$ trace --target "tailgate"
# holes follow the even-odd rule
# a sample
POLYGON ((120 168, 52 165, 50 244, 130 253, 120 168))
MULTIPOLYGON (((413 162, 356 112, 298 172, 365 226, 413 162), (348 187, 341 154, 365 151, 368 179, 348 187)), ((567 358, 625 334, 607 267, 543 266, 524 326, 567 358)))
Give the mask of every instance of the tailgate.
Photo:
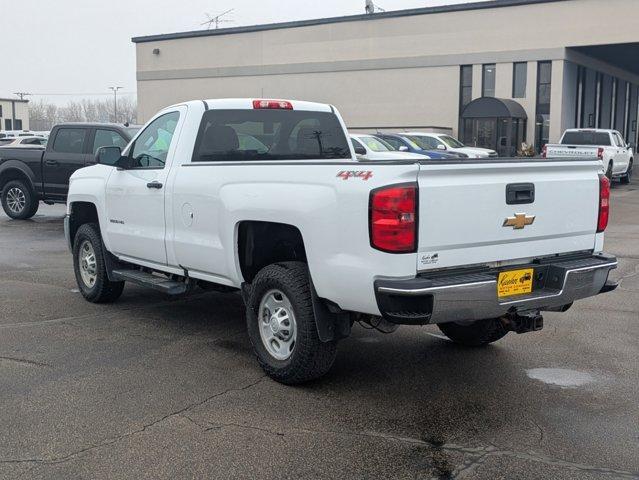
POLYGON ((594 249, 598 216, 600 161, 553 161, 489 160, 485 162, 451 163, 424 162, 420 165, 419 180, 419 229, 417 267, 418 271, 526 259, 562 253, 590 250, 594 249), (511 192, 511 199, 525 203, 507 204, 507 191, 511 192), (534 201, 527 200, 528 191, 534 188, 534 201))
POLYGON ((598 147, 594 146, 564 145, 552 145, 550 144, 546 146, 546 158, 598 158, 598 147))

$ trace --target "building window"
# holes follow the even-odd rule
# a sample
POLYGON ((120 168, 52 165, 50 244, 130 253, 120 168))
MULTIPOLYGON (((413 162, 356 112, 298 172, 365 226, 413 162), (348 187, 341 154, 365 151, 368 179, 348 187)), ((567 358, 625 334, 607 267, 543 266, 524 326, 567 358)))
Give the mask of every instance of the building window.
POLYGON ((15 119, 14 128, 16 130, 22 130, 22 120, 20 119, 15 119))
POLYGON ((0 117, 4 116, 3 115, 2 105, 0 105, 0 117))
POLYGON ((13 130, 12 126, 12 122, 11 119, 5 119, 5 130, 13 130))
POLYGON ((483 64, 482 83, 482 97, 495 97, 496 70, 496 64, 483 64))
POLYGON ((473 71, 473 65, 462 65, 460 71, 460 115, 463 110, 472 100, 473 71))
POLYGON ((513 63, 513 87, 512 98, 526 98, 527 76, 527 63, 525 62, 513 63))
POLYGON ((550 120, 551 83, 552 77, 552 62, 548 61, 538 63, 536 113, 536 127, 535 131, 536 147, 537 151, 541 152, 542 147, 549 142, 550 120))

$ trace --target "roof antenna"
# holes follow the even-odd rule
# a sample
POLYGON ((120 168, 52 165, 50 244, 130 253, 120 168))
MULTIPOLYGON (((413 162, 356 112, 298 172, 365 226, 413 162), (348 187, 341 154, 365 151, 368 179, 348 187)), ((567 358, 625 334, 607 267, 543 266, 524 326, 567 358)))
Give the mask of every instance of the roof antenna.
POLYGON ((209 13, 205 13, 208 20, 200 24, 202 26, 206 25, 208 30, 210 30, 212 25, 214 25, 214 29, 218 29, 220 23, 228 23, 234 21, 231 19, 226 19, 222 17, 229 14, 235 10, 234 8, 226 11, 215 16, 211 16, 209 13))
POLYGON ((373 0, 366 0, 365 3, 365 8, 366 14, 373 14, 377 12, 385 12, 386 10, 382 8, 375 4, 374 4, 373 0))

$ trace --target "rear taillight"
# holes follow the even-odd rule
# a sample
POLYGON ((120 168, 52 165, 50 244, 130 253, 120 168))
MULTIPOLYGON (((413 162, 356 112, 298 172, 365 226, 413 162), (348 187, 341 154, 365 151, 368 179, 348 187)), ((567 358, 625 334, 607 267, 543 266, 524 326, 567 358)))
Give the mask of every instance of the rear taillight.
POLYGON ((605 231, 607 227, 609 218, 610 192, 610 181, 605 175, 599 174, 599 212, 598 217, 597 234, 605 231))
POLYGON ((604 148, 600 147, 599 146, 597 153, 597 157, 599 160, 603 160, 604 158, 604 148))
POLYGON ((547 145, 543 145, 541 154, 542 158, 547 158, 547 145))
POLYGON ((282 100, 258 100, 253 100, 253 109, 278 109, 293 110, 293 106, 291 102, 282 100))
POLYGON ((418 204, 416 184, 402 184, 373 190, 370 195, 369 217, 370 237, 371 246, 379 250, 392 253, 411 253, 416 251, 417 245, 417 210, 418 204))

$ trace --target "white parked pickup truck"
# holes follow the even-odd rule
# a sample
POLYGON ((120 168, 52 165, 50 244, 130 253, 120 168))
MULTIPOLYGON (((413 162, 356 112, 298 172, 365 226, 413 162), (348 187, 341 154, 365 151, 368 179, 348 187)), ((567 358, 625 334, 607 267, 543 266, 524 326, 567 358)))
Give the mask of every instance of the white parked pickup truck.
POLYGON ((590 157, 597 158, 603 162, 605 172, 609 179, 617 178, 624 184, 630 183, 633 167, 633 150, 625 141, 620 133, 615 130, 587 129, 570 129, 565 131, 559 144, 547 144, 542 151, 542 157, 547 158, 585 158, 590 157))
POLYGON ((167 108, 156 115, 121 153, 119 147, 103 147, 96 155, 97 165, 76 171, 70 180, 65 231, 73 255, 75 275, 82 295, 90 302, 112 302, 120 296, 126 281, 180 296, 197 287, 241 292, 246 305, 248 334, 262 368, 277 381, 294 385, 326 374, 335 359, 337 341, 348 336, 355 321, 389 332, 399 325, 437 324, 451 340, 469 346, 487 345, 512 331, 522 333, 541 329, 543 311, 565 311, 576 300, 615 289, 608 276, 617 259, 603 252, 604 231, 608 222, 609 182, 598 159, 497 159, 358 161, 339 113, 332 106, 298 101, 231 99, 187 102, 167 108))

